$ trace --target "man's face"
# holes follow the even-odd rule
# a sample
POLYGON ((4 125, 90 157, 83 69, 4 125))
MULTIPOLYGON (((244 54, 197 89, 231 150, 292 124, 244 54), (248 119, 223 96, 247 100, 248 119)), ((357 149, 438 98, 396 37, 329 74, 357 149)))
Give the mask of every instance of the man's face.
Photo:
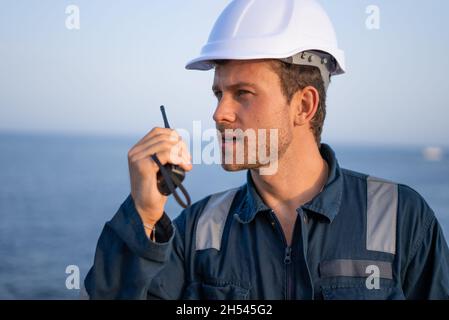
POLYGON ((279 77, 272 69, 268 60, 249 60, 243 61, 231 60, 216 66, 214 81, 212 90, 217 98, 218 104, 213 117, 216 123, 217 130, 221 133, 220 140, 222 155, 222 165, 225 170, 232 171, 260 168, 267 164, 267 157, 273 158, 272 152, 276 152, 276 159, 280 159, 291 142, 293 136, 292 131, 293 127, 290 118, 290 107, 281 90, 279 77), (235 129, 242 129, 236 131, 244 134, 235 134, 235 129))

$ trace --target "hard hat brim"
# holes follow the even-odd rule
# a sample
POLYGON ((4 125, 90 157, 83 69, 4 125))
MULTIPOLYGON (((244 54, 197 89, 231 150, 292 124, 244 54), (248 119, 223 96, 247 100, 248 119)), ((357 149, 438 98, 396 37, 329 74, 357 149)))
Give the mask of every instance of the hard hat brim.
POLYGON ((271 55, 268 56, 263 54, 258 55, 253 53, 251 54, 236 54, 236 52, 215 54, 213 53, 208 54, 204 54, 188 62, 185 67, 188 70, 198 70, 205 71, 213 69, 215 65, 214 61, 221 60, 246 60, 269 59, 282 59, 287 58, 301 52, 313 50, 326 52, 334 57, 337 63, 335 70, 330 75, 337 75, 345 73, 344 53, 333 50, 332 49, 333 53, 329 52, 331 50, 326 50, 326 48, 301 48, 285 54, 271 55))

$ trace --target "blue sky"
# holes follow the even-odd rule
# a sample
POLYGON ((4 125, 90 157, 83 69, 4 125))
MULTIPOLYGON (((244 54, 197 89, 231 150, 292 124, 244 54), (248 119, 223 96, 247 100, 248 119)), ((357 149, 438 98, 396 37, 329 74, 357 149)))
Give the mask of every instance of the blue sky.
MULTIPOLYGON (((199 53, 216 18, 230 0, 149 1, 125 0, 111 1, 97 0, 49 1, 3 0, 0 5, 0 130, 93 134, 143 135, 154 126, 162 124, 158 105, 165 104, 172 126, 192 129, 192 120, 202 120, 204 127, 213 127, 212 114, 216 103, 210 90, 213 72, 186 71, 184 64, 199 53), (65 9, 71 3, 80 8, 80 30, 68 30, 65 26, 66 15, 65 9)), ((449 2, 442 0, 417 1, 403 0, 388 1, 338 0, 320 0, 335 25, 340 47, 346 52, 347 74, 334 78, 329 90, 327 117, 322 141, 342 143, 449 145, 449 106, 447 95, 449 91, 449 40, 446 18, 449 11, 449 2), (365 11, 370 4, 380 8, 380 30, 369 30, 364 26, 368 15, 365 11)))

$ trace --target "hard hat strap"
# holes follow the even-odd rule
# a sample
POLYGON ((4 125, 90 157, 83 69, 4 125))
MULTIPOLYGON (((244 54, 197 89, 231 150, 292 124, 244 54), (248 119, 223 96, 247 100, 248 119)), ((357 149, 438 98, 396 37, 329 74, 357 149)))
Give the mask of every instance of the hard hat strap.
POLYGON ((301 65, 312 66, 316 67, 320 70, 321 76, 323 80, 325 90, 326 92, 330 82, 330 77, 331 73, 335 67, 335 59, 331 55, 327 54, 321 56, 314 52, 309 51, 305 51, 296 54, 290 57, 281 59, 280 60, 285 62, 297 65, 301 65))

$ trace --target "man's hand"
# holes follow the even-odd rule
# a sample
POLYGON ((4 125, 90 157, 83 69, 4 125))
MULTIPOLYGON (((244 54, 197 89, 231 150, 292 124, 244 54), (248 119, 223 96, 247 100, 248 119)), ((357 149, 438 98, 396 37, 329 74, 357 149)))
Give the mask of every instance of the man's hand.
POLYGON ((178 165, 186 171, 192 170, 191 157, 186 145, 178 134, 172 129, 155 127, 128 151, 128 162, 130 175, 131 193, 136 208, 141 218, 145 224, 155 225, 162 216, 164 211, 164 207, 167 200, 167 196, 162 195, 157 188, 157 173, 160 169, 150 156, 155 153, 163 166, 167 163, 178 165))

